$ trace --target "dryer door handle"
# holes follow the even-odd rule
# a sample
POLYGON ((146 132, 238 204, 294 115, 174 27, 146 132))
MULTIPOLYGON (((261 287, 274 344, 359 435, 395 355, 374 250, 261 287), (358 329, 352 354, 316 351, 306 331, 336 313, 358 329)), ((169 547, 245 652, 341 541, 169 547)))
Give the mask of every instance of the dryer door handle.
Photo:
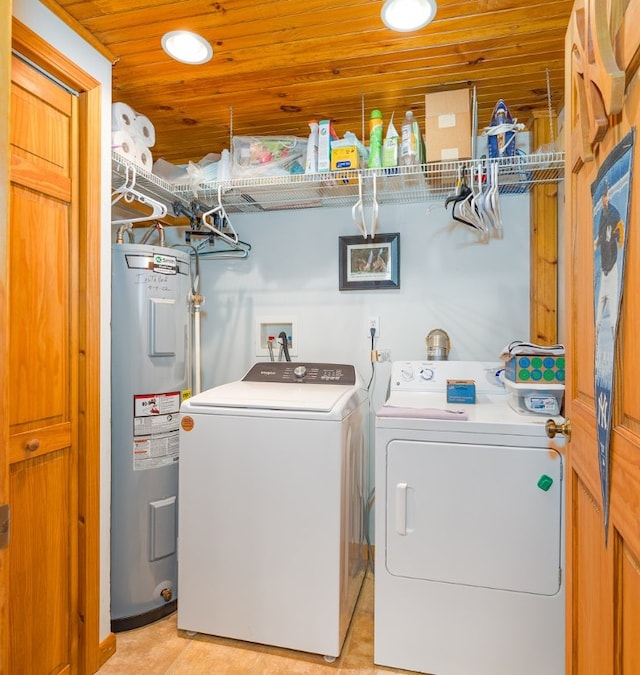
POLYGON ((407 534, 407 491, 408 485, 406 482, 396 483, 396 498, 395 521, 395 529, 398 534, 404 536, 407 534))

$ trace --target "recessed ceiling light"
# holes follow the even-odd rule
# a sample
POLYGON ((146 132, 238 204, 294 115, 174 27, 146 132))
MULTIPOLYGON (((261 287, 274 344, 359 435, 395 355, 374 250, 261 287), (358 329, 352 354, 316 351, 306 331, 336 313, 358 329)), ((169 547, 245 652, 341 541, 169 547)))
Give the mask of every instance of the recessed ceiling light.
POLYGON ((435 0, 386 0, 381 11, 381 16, 385 25, 392 30, 400 32, 408 32, 417 30, 428 24, 435 16, 437 9, 435 0))
POLYGON ((204 38, 192 32, 181 30, 167 32, 162 38, 162 46, 164 51, 174 59, 183 63, 196 65, 205 63, 211 59, 213 55, 213 50, 211 46, 204 38))

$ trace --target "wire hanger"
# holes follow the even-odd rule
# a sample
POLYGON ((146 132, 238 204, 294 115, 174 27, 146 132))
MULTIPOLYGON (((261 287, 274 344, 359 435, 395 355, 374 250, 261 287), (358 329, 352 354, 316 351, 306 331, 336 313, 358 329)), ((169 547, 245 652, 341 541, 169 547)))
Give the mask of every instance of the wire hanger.
POLYGON ((240 250, 248 253, 247 245, 240 240, 230 220, 222 202, 222 185, 219 183, 217 193, 218 203, 212 208, 202 213, 201 220, 204 227, 225 242, 233 249, 240 250), (222 227, 231 233, 224 232, 222 227), (216 220, 219 225, 216 225, 216 220))

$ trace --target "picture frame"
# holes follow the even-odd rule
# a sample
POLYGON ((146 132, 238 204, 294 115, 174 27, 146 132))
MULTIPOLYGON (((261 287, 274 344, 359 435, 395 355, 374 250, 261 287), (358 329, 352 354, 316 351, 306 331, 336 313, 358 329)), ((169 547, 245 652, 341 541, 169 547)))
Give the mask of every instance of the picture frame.
POLYGON ((377 234, 375 239, 367 239, 361 236, 339 236, 339 291, 363 290, 396 289, 400 288, 400 233, 391 233, 389 234, 377 234))

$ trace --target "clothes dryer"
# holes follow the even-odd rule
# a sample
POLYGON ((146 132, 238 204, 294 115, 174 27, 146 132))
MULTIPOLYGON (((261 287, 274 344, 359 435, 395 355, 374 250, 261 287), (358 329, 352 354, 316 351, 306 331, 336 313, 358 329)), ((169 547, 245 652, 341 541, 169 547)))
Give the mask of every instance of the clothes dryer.
POLYGON ((367 392, 352 365, 315 363, 269 362, 255 364, 242 380, 210 389, 184 402, 181 408, 178 573, 180 592, 178 628, 320 654, 330 659, 339 656, 366 570, 365 505, 367 494, 367 392))
POLYGON ((519 414, 509 407, 498 373, 502 363, 440 362, 393 362, 389 400, 376 414, 375 465, 375 593, 374 656, 375 664, 441 675, 564 675, 564 539, 562 439, 552 443, 545 434, 546 417, 519 414), (475 380, 476 404, 447 403, 447 380, 475 380))

